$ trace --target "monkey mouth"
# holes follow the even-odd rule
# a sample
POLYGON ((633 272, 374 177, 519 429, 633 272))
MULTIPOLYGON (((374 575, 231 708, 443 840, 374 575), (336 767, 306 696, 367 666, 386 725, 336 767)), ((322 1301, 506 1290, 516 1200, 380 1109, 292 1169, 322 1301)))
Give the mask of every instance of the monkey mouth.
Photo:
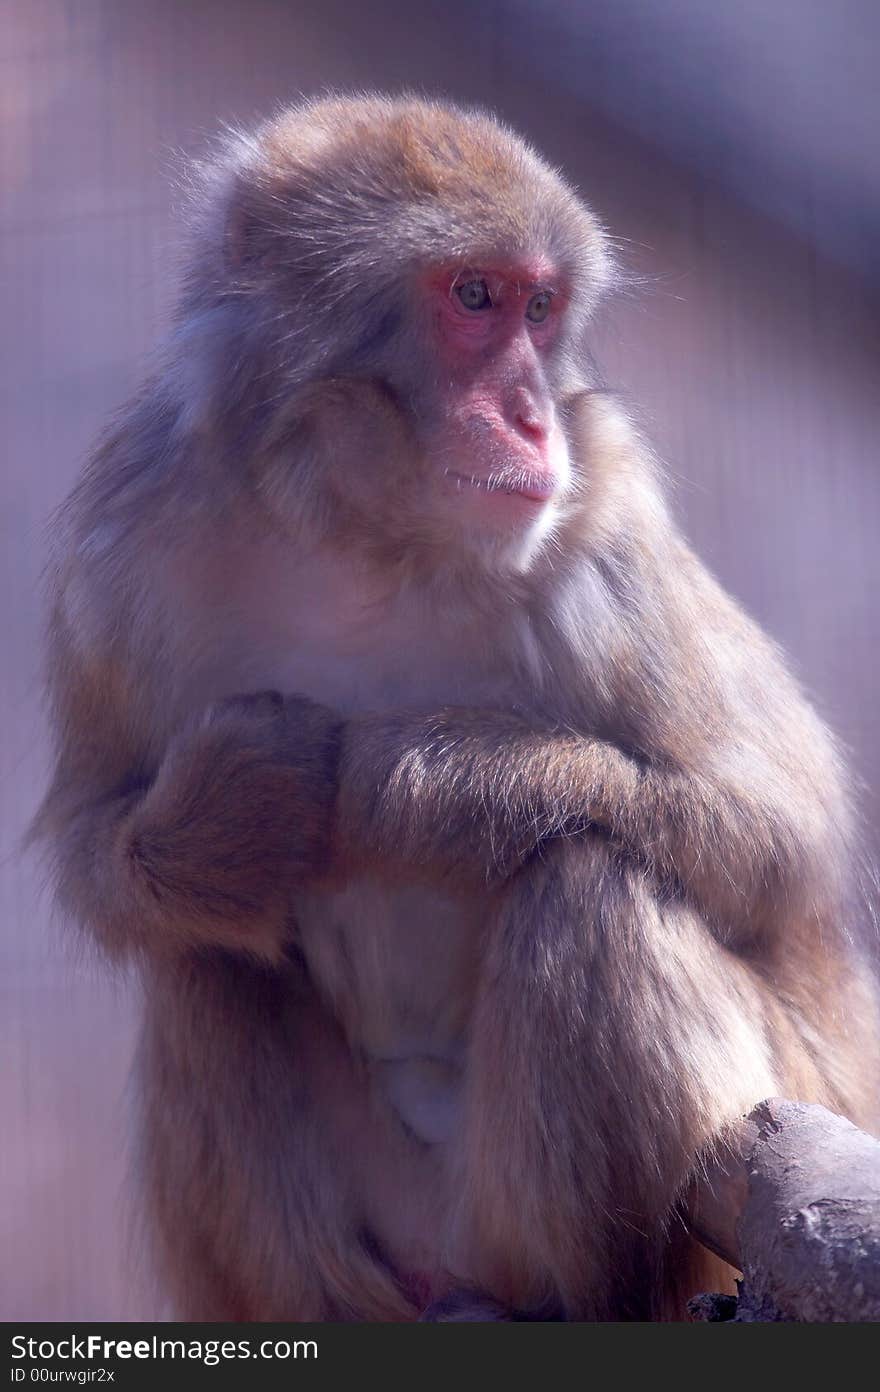
POLYGON ((550 475, 492 475, 485 477, 452 471, 448 471, 447 475, 454 483, 456 492, 461 493, 471 489, 480 492, 517 498, 536 505, 542 505, 550 502, 556 492, 557 482, 556 478, 550 475))

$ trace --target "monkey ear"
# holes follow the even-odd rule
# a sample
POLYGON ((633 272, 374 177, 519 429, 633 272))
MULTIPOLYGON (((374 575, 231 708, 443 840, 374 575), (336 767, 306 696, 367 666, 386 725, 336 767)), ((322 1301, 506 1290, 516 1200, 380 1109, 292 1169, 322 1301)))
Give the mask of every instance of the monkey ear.
POLYGON ((278 218, 277 198, 272 191, 254 183, 236 179, 228 197, 223 230, 223 254, 226 265, 233 274, 251 267, 269 267, 278 257, 278 237, 273 224, 278 218))
POLYGON ((265 264, 268 253, 266 231, 258 216, 240 200, 234 200, 229 207, 223 231, 223 255, 226 266, 233 273, 240 272, 248 267, 265 264))

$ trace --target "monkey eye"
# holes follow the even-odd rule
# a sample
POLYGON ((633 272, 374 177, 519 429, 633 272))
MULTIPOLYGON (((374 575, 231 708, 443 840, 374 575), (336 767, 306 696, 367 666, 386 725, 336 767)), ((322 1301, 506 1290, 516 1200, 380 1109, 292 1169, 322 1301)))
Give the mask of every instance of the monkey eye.
POLYGON ((482 279, 476 279, 462 284, 456 287, 456 293, 462 304, 467 310, 475 312, 492 308, 492 299, 486 281, 482 279))
POLYGON ((552 303, 552 295, 546 291, 541 291, 531 297, 526 308, 526 318, 533 323, 542 323, 549 315, 552 303))

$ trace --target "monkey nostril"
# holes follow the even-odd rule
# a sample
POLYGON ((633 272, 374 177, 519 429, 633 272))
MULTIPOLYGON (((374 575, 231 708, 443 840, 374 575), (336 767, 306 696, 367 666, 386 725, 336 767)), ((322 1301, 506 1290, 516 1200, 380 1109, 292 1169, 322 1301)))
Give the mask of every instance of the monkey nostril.
POLYGON ((544 440, 547 435, 547 430, 542 418, 528 411, 518 411, 515 417, 515 424, 522 433, 535 440, 544 440))

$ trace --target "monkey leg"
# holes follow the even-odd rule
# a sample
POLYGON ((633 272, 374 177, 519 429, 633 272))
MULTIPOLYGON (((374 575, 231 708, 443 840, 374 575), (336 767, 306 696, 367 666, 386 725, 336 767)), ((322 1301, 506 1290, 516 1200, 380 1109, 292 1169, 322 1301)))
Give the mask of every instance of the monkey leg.
POLYGON ((411 1175, 412 1149, 398 1127, 377 1115, 357 1062, 297 965, 279 971, 219 953, 185 959, 152 980, 139 1071, 143 1093, 141 1151, 146 1223, 155 1245, 159 1274, 171 1291, 178 1318, 221 1321, 284 1320, 416 1319, 421 1307, 393 1274, 402 1267, 395 1254, 384 1253, 373 1235, 385 1213, 399 1214, 402 1224, 431 1226, 427 1217, 406 1215, 407 1194, 432 1190, 423 1173, 411 1175))
POLYGON ((490 931, 471 1039, 461 1229, 473 1240, 472 1269, 478 1285, 517 1308, 560 1302, 568 1319, 684 1317, 684 1300, 710 1280, 718 1290, 719 1274, 698 1268, 708 1254, 687 1236, 675 1208, 694 1167, 733 1120, 795 1077, 800 1092, 821 1092, 821 1082, 760 976, 712 937, 700 918, 678 898, 662 897, 636 866, 598 836, 553 843, 506 887, 490 931))
POLYGON ((525 1318, 511 1308, 496 1301, 481 1291, 464 1287, 453 1287, 449 1292, 429 1305, 420 1317, 420 1322, 463 1322, 513 1322, 525 1318))

